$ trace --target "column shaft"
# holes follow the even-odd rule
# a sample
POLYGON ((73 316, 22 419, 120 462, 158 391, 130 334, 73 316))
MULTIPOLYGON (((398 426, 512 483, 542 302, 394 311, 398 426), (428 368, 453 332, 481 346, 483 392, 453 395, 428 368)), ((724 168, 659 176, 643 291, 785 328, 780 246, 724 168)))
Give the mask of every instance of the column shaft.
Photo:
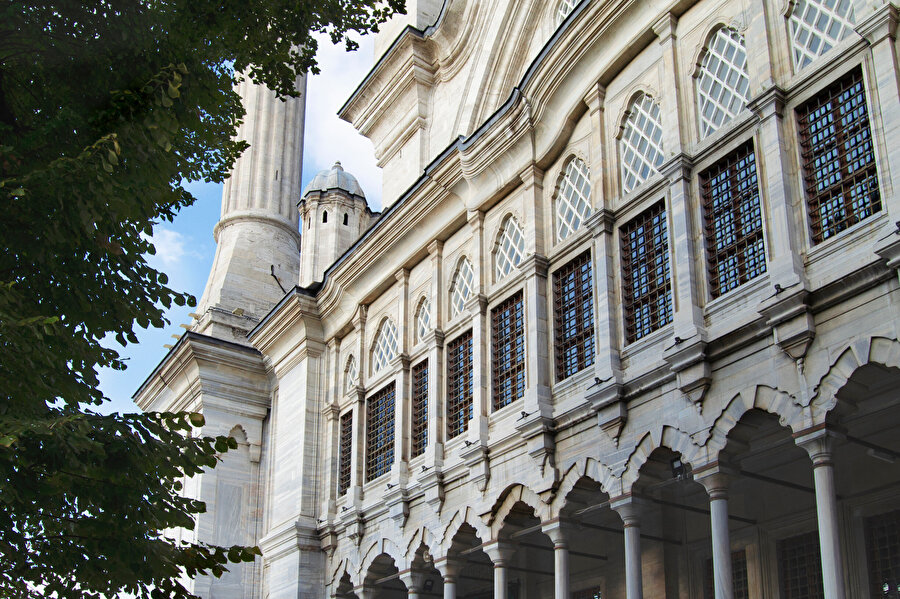
POLYGON ((569 588, 569 558, 568 547, 564 544, 555 544, 554 549, 555 567, 554 571, 555 575, 555 599, 569 599, 570 595, 569 588))
POLYGON ((507 581, 508 575, 508 570, 505 563, 501 563, 495 562, 494 567, 494 599, 507 599, 507 593, 508 585, 507 581))
POLYGON ((844 599, 843 567, 839 542, 837 504, 835 489, 833 465, 830 460, 822 460, 814 465, 814 475, 819 536, 825 599, 844 599))
POLYGON ((455 577, 445 576, 443 584, 443 599, 456 599, 456 582, 455 577))
POLYGON ((728 518, 728 503, 727 496, 723 495, 712 495, 710 501, 714 582, 715 599, 733 599, 733 579, 728 518))
POLYGON ((630 525, 626 522, 624 530, 625 544, 626 580, 626 595, 627 599, 642 599, 642 579, 641 558, 640 535, 640 525, 636 522, 630 525))

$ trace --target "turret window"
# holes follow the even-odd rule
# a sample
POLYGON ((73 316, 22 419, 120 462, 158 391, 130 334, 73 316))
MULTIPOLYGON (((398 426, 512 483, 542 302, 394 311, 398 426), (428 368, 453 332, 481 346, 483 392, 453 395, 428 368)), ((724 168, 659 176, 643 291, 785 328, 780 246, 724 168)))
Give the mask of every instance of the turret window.
POLYGON ((797 0, 792 8, 789 20, 794 63, 798 71, 828 51, 836 44, 847 37, 854 29, 855 19, 851 0, 797 0))
POLYGON ((495 263, 495 280, 499 281, 513 270, 521 262, 525 249, 524 237, 520 228, 515 219, 510 216, 508 216, 500 232, 494 257, 495 263))
POLYGON ((323 216, 322 221, 323 223, 327 223, 328 217, 328 213, 327 211, 323 211, 323 216))
POLYGON ((697 84, 701 138, 706 137, 734 118, 745 106, 749 96, 749 77, 747 71, 747 55, 743 36, 734 29, 723 27, 717 31, 708 44, 698 75, 697 84))
POLYGON ((557 237, 557 241, 562 241, 579 229, 591 212, 590 195, 591 188, 589 179, 590 175, 587 165, 579 158, 573 156, 565 166, 559 187, 555 204, 557 237))
POLYGON ((461 313, 465 307, 466 303, 472 295, 474 283, 474 272, 471 264, 467 258, 463 258, 460 262, 450 292, 450 298, 451 316, 455 316, 461 313))
POLYGON ((395 324, 389 319, 385 319, 381 326, 373 347, 373 366, 374 372, 378 372, 388 366, 391 361, 395 358, 399 350, 398 341, 398 334, 395 324))
POLYGON ((343 225, 346 226, 349 224, 349 217, 348 213, 344 213, 343 218, 343 225))
POLYGON ((631 103, 623 126, 620 144, 623 193, 627 193, 635 189, 653 173, 663 161, 662 127, 659 104, 649 95, 641 93, 631 103))

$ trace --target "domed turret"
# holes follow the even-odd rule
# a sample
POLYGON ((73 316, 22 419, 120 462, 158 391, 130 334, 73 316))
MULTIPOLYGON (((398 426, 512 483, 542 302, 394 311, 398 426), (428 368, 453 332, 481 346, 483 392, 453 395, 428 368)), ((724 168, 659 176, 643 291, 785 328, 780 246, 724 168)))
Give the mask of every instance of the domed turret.
POLYGON ((373 221, 375 216, 368 207, 363 190, 354 176, 344 170, 340 162, 336 162, 331 168, 318 172, 305 188, 298 206, 302 228, 300 286, 308 286, 323 280, 325 271, 357 240, 373 221))

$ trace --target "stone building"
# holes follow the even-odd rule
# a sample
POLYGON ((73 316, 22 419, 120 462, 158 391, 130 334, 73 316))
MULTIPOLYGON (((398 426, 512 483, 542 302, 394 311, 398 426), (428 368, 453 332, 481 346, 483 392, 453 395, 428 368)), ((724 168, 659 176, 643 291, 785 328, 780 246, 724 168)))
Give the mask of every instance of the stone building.
POLYGON ((263 557, 218 579, 197 579, 193 586, 202 597, 279 598, 725 598, 900 597, 900 340, 900 179, 900 113, 895 4, 881 0, 612 0, 411 0, 408 13, 377 34, 377 63, 339 113, 372 141, 384 176, 382 214, 372 213, 356 180, 337 164, 299 192, 304 101, 277 102, 265 89, 242 87, 249 113, 240 135, 252 142, 225 189, 216 260, 194 323, 135 395, 141 408, 203 411, 207 434, 232 434, 240 444, 213 470, 188 482, 188 492, 208 503, 192 538, 223 544, 259 544, 263 557))

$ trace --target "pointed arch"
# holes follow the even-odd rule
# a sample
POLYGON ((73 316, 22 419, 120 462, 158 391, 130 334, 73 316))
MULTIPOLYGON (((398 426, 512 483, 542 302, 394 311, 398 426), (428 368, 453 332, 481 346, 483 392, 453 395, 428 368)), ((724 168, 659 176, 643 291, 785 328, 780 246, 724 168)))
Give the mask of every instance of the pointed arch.
POLYGON ((823 421, 828 412, 835 408, 838 398, 838 394, 858 368, 871 364, 876 364, 889 368, 900 368, 900 342, 896 339, 892 339, 884 337, 860 338, 849 344, 831 364, 820 378, 814 388, 814 393, 811 399, 810 404, 814 411, 816 421, 823 421))
POLYGON ((592 212, 591 197, 590 170, 584 160, 577 156, 572 155, 566 160, 565 165, 561 171, 554 200, 554 212, 556 220, 556 242, 562 241, 577 231, 592 212))
POLYGON ((379 534, 371 543, 360 561, 359 572, 357 580, 361 581, 365 580, 374 561, 381 555, 386 555, 394 561, 395 566, 399 567, 403 562, 404 553, 401 549, 391 538, 383 536, 379 534))
POLYGON ((433 329, 431 312, 432 312, 430 301, 426 295, 422 295, 416 305, 415 314, 415 334, 416 342, 420 342, 429 331, 433 329))
POLYGON ((344 387, 345 393, 350 393, 356 390, 359 378, 359 370, 358 363, 354 354, 351 354, 347 359, 344 370, 344 387))
POLYGON ((396 326, 390 317, 384 317, 380 324, 372 345, 372 372, 376 373, 386 368, 399 352, 399 335, 396 326))
POLYGON ((462 256, 458 261, 451 284, 449 293, 450 299, 451 318, 461 313, 465 307, 466 302, 471 298, 474 290, 474 271, 471 263, 466 256, 462 256))
POLYGON ((475 515, 470 505, 460 510, 456 511, 442 531, 438 544, 442 552, 442 556, 446 556, 449 552, 454 539, 462 527, 466 525, 472 528, 477 536, 484 542, 490 540, 490 530, 485 524, 483 520, 475 515))
POLYGON ((591 457, 583 457, 569 466, 562 478, 550 506, 551 517, 557 517, 565 505, 569 494, 580 480, 586 478, 598 484, 604 492, 611 496, 621 495, 617 484, 618 480, 608 466, 591 457))
POLYGON ((533 490, 520 483, 516 483, 507 487, 502 491, 493 505, 490 512, 490 523, 492 538, 496 538, 506 518, 517 503, 523 503, 532 508, 536 517, 540 520, 546 520, 549 516, 548 507, 533 490))
POLYGON ((645 433, 628 458, 625 469, 621 477, 621 493, 629 493, 640 475, 640 469, 647 461, 652 453, 659 448, 666 448, 681 454, 682 461, 693 467, 705 463, 703 456, 688 434, 674 427, 665 425, 654 435, 654 431, 645 433))
POLYGON ((663 135, 660 106, 653 96, 643 91, 638 91, 632 97, 627 106, 619 131, 619 153, 622 193, 626 194, 634 190, 657 170, 664 160, 663 135))
POLYGON ((516 219, 512 214, 507 214, 503 220, 494 245, 493 257, 494 265, 494 281, 498 282, 508 275, 512 270, 518 266, 525 254, 525 238, 523 232, 516 219))
POLYGON ((695 77, 696 81, 695 90, 697 102, 698 118, 701 139, 709 136, 740 113, 749 99, 749 76, 747 68, 747 55, 744 37, 741 33, 732 27, 719 24, 711 32, 700 56, 695 77))

